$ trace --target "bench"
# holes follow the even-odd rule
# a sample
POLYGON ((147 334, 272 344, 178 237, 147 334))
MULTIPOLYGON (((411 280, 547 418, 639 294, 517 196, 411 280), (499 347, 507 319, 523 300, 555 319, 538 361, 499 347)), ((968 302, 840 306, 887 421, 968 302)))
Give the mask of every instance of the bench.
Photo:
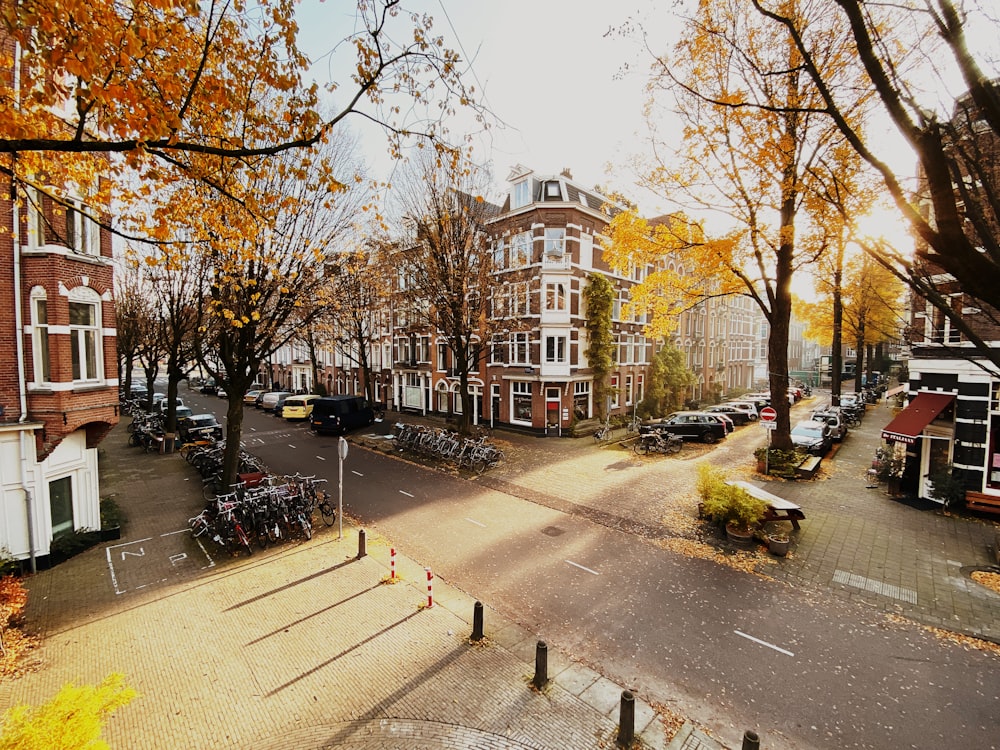
POLYGON ((965 494, 966 507, 970 510, 1000 515, 1000 496, 991 495, 967 490, 965 494))
POLYGON ((812 478, 818 470, 822 458, 818 456, 809 456, 800 463, 796 469, 796 475, 800 478, 812 478))
POLYGON ((749 482, 734 480, 726 482, 727 484, 740 487, 753 497, 763 500, 767 505, 765 513, 764 523, 775 521, 790 521, 795 531, 800 529, 799 521, 806 518, 800 506, 775 495, 749 482))

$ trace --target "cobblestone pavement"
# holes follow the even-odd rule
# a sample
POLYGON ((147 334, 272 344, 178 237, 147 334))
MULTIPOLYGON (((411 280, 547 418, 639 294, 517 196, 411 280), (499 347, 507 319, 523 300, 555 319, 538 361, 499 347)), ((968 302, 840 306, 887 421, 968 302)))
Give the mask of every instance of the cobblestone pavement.
MULTIPOLYGON (((475 748, 481 750, 614 747, 623 689, 555 648, 548 649, 548 683, 539 691, 532 687, 537 637, 485 608, 485 642, 471 643, 473 599, 436 578, 432 606, 428 608, 425 569, 415 560, 397 555, 397 585, 389 581, 389 548, 375 534, 366 534, 366 555, 359 557, 359 530, 348 525, 341 540, 335 528, 322 528, 310 542, 290 543, 245 557, 220 556, 212 543, 192 539, 185 522, 203 503, 196 473, 178 456, 147 456, 125 446, 123 426, 106 439, 101 462, 104 494, 113 494, 130 515, 126 536, 28 578, 27 628, 40 636, 41 646, 34 654, 35 670, 0 684, 0 706, 44 703, 65 683, 93 684, 117 670, 140 695, 110 718, 105 734, 112 747, 151 750, 186 748, 252 748, 258 750, 475 748)), ((649 749, 669 746, 664 727, 648 704, 635 700, 635 732, 649 749)), ((721 746, 689 726, 709 749, 721 746)))

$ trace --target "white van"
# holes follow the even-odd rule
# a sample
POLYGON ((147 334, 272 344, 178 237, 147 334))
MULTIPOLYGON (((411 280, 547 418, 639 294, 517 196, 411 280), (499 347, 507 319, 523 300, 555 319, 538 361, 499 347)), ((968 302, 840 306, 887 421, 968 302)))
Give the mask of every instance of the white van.
POLYGON ((273 413, 276 406, 279 402, 292 395, 290 392, 280 391, 272 391, 267 393, 262 397, 261 404, 261 409, 266 412, 273 413))

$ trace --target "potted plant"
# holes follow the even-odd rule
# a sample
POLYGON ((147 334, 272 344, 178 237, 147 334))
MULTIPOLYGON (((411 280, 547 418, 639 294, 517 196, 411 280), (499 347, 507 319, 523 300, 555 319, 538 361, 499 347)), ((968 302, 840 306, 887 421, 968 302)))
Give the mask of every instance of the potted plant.
POLYGON ((124 521, 124 514, 117 502, 110 496, 100 499, 100 536, 103 541, 117 540, 121 538, 121 526, 124 521))
POLYGON ((935 472, 928 477, 931 487, 930 497, 942 502, 944 510, 948 510, 965 498, 966 487, 964 482, 953 475, 953 467, 949 464, 935 472))
POLYGON ((782 557, 787 555, 790 544, 790 539, 788 535, 783 533, 774 533, 768 535, 767 540, 769 553, 782 557))
POLYGON ((707 464, 701 464, 698 468, 698 490, 702 500, 701 506, 703 515, 725 527, 727 539, 743 546, 752 546, 754 530, 763 522, 766 514, 767 506, 765 502, 753 497, 742 488, 727 483, 723 472, 707 464))
POLYGON ((877 479, 880 484, 886 484, 888 494, 894 496, 900 494, 900 485, 905 466, 905 454, 897 453, 893 448, 879 448, 876 452, 875 466, 877 479))

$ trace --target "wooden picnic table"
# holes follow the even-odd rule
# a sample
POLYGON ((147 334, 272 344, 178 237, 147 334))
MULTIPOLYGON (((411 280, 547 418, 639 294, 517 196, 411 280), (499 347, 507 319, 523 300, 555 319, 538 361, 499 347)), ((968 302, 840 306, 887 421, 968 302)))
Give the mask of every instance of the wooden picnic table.
POLYGON ((800 530, 799 521, 804 520, 805 516, 800 506, 782 498, 762 488, 748 482, 740 480, 734 480, 726 483, 732 486, 740 487, 753 497, 762 500, 767 504, 767 508, 764 523, 771 521, 790 521, 794 529, 800 530))

